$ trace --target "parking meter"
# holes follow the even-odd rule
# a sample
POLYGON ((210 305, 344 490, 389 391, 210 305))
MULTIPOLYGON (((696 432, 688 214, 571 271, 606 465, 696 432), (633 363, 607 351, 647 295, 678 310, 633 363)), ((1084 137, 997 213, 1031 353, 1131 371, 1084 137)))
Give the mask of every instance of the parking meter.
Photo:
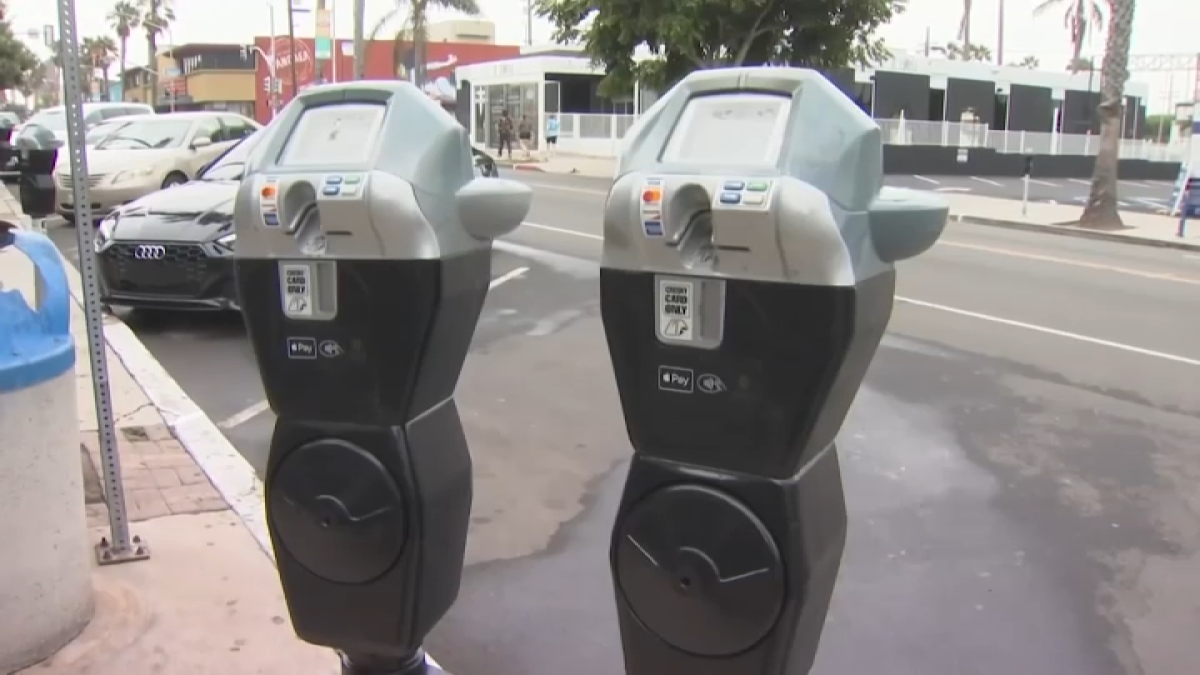
POLYGON ((881 133, 874 121, 816 71, 786 68, 737 69, 693 72, 660 99, 632 128, 606 205, 601 281, 602 318, 634 454, 613 531, 610 558, 628 674, 687 673, 697 675, 799 674, 811 669, 844 547, 847 518, 834 440, 889 322, 895 285, 894 262, 919 254, 934 244, 945 224, 949 207, 932 194, 883 187, 881 133))
POLYGON ((357 82, 307 88, 272 122, 252 154, 235 202, 236 274, 241 304, 268 399, 277 416, 265 476, 268 524, 292 621, 301 639, 340 650, 344 673, 361 675, 422 673, 427 669, 421 641, 457 597, 471 504, 471 461, 453 395, 490 282, 492 239, 513 230, 527 214, 532 194, 525 185, 496 178, 475 178, 470 143, 462 126, 409 82, 357 82))

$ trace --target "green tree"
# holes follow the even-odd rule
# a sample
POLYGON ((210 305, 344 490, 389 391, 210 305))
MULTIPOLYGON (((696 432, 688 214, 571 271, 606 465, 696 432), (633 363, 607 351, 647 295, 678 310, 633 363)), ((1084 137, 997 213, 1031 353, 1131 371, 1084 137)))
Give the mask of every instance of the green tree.
POLYGON ((1020 67, 1033 70, 1040 68, 1040 61, 1036 56, 1030 55, 1026 55, 1023 59, 1013 65, 1016 67, 1020 67))
POLYGON ((990 48, 984 45, 951 42, 943 46, 932 47, 931 51, 939 53, 945 56, 948 60, 971 61, 984 62, 992 60, 993 56, 990 48))
POLYGON ((1176 124, 1175 114, 1158 114, 1146 116, 1144 123, 1144 131, 1145 138, 1160 142, 1167 142, 1171 139, 1172 129, 1176 124))
POLYGON ((1104 7, 1099 0, 1043 0, 1032 12, 1037 16, 1044 14, 1052 9, 1060 8, 1064 10, 1063 23, 1069 32, 1072 54, 1068 69, 1072 72, 1089 69, 1078 67, 1084 62, 1081 56, 1084 43, 1096 29, 1103 25, 1105 17, 1104 7))
POLYGON ((1078 58, 1073 58, 1068 62, 1067 69, 1072 72, 1090 71, 1095 70, 1094 60, 1089 57, 1080 57, 1078 58))
POLYGON ((827 68, 878 62, 889 55, 881 40, 875 38, 872 32, 904 9, 907 0, 535 0, 536 12, 554 25, 554 39, 560 43, 581 43, 594 62, 608 72, 601 86, 606 95, 627 95, 636 79, 654 88, 670 85, 692 70, 725 66, 747 66, 773 64, 827 68), (655 58, 639 61, 633 56, 640 47, 648 50, 655 58))
POLYGON ((1110 11, 1106 49, 1102 63, 1100 92, 1101 102, 1097 109, 1101 127, 1098 149, 1089 197, 1079 222, 1080 226, 1095 229, 1120 229, 1124 227, 1118 208, 1117 196, 1119 172, 1119 156, 1123 115, 1123 94, 1129 75, 1129 55, 1136 0, 1108 0, 1110 11))
POLYGON ((413 82, 419 86, 424 85, 426 80, 428 12, 430 8, 451 9, 467 15, 478 15, 480 11, 476 0, 396 0, 396 5, 380 19, 370 33, 370 39, 373 40, 390 25, 394 26, 400 17, 407 17, 398 26, 393 39, 393 74, 399 75, 401 71, 404 42, 411 41, 414 50, 413 71, 409 76, 413 82))
MULTIPOLYGON (((38 65, 38 61, 32 52, 26 47, 24 43, 15 37, 7 19, 0 19, 0 91, 10 89, 20 89, 27 79, 38 65)), ((0 13, 4 7, 0 4, 0 13)))
POLYGON ((173 0, 137 0, 137 6, 140 12, 140 25, 145 31, 148 56, 150 63, 150 76, 151 90, 156 101, 159 95, 159 87, 156 57, 158 52, 158 39, 161 34, 169 29, 176 17, 173 7, 173 0))
POLYGON ((110 25, 119 39, 119 75, 121 83, 122 98, 124 98, 125 85, 128 57, 128 42, 134 30, 140 27, 141 16, 137 6, 127 0, 121 0, 114 5, 107 18, 110 25))

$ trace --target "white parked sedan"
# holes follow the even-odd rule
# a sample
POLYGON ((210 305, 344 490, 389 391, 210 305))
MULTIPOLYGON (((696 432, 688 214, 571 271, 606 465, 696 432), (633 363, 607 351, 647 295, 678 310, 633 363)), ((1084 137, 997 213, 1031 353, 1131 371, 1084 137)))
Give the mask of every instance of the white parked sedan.
MULTIPOLYGON (((210 112, 184 112, 167 114, 130 116, 120 120, 121 124, 88 150, 88 184, 93 215, 98 221, 115 208, 158 190, 185 183, 194 178, 199 170, 225 151, 236 141, 254 132, 262 126, 250 119, 233 113, 210 112)), ((73 180, 66 157, 60 157, 55 173, 57 211, 68 221, 73 221, 73 180)))

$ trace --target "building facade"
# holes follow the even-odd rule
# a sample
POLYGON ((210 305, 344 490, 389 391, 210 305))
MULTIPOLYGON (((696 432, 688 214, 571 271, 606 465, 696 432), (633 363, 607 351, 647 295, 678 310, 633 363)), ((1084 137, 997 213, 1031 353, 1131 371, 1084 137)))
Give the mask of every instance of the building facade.
POLYGON ((253 54, 244 44, 189 44, 169 49, 165 54, 175 65, 160 82, 160 96, 155 106, 160 109, 228 111, 252 117, 254 113, 255 91, 254 71, 255 61, 253 54))
MULTIPOLYGON (((267 36, 255 37, 255 46, 265 54, 274 56, 277 79, 275 98, 270 95, 271 69, 264 59, 256 59, 254 75, 255 118, 265 124, 272 118, 272 111, 287 103, 297 91, 314 84, 352 79, 354 67, 353 41, 347 40, 334 40, 331 59, 317 62, 314 41, 308 38, 296 38, 294 54, 291 41, 286 37, 271 38, 267 36)), ((475 41, 466 42, 430 40, 427 45, 425 92, 448 107, 455 107, 459 98, 456 67, 509 58, 520 54, 520 46, 497 45, 481 41, 491 38, 484 27, 471 28, 464 24, 481 23, 490 26, 490 22, 445 22, 451 24, 464 23, 460 29, 442 28, 437 24, 430 27, 442 33, 431 33, 442 37, 465 36, 475 41)), ((414 50, 410 42, 386 40, 367 41, 363 79, 408 79, 415 65, 414 50)))

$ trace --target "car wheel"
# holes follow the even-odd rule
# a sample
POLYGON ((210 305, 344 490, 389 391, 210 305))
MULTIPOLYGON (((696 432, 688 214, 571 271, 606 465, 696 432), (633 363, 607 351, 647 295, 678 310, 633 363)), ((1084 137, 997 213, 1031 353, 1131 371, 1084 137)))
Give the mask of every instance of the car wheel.
POLYGON ((188 179, 182 174, 176 172, 168 175, 164 180, 162 184, 163 189, 171 188, 186 183, 188 179))

